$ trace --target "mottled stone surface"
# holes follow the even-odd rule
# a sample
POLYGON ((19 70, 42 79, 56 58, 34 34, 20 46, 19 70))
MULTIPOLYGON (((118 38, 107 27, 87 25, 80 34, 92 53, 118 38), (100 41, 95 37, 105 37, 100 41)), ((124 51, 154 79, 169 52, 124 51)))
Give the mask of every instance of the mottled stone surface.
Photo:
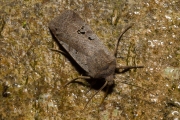
POLYGON ((180 13, 180 0, 149 0, 145 1, 141 0, 131 0, 127 1, 123 0, 113 0, 109 1, 97 0, 92 1, 90 0, 33 0, 1 0, 0 3, 0 82, 0 119, 5 120, 13 120, 54 119, 58 120, 71 119, 98 119, 105 120, 114 119, 112 120, 125 119, 173 119, 180 118, 180 40, 180 13), (115 43, 121 32, 127 26, 133 23, 133 26, 123 37, 120 44, 117 62, 120 65, 144 65, 146 68, 128 71, 122 74, 117 74, 115 80, 115 85, 112 91, 105 100, 100 108, 99 106, 103 97, 103 91, 95 96, 84 111, 82 110, 89 97, 93 95, 96 90, 92 90, 86 94, 89 88, 87 81, 81 80, 85 85, 74 83, 65 88, 62 87, 66 82, 80 75, 66 57, 56 52, 51 51, 50 48, 58 49, 57 45, 54 41, 48 28, 48 23, 55 17, 68 9, 75 10, 91 27, 96 34, 113 53, 115 43), (123 84, 123 80, 132 85, 123 84))

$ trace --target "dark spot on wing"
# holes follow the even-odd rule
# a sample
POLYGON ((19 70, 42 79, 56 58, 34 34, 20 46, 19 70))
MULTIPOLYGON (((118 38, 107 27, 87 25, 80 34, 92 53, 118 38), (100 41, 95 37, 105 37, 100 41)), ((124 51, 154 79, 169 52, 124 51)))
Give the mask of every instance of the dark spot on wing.
POLYGON ((80 30, 77 31, 78 34, 85 34, 87 32, 84 30, 84 26, 82 26, 80 30))

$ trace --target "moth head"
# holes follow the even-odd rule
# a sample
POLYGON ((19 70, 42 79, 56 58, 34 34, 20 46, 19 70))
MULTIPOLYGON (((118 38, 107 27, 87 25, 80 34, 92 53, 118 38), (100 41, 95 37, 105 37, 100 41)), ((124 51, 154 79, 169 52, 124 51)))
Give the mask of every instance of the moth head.
POLYGON ((105 78, 106 82, 107 80, 107 85, 110 86, 114 84, 114 75, 113 74, 105 78))

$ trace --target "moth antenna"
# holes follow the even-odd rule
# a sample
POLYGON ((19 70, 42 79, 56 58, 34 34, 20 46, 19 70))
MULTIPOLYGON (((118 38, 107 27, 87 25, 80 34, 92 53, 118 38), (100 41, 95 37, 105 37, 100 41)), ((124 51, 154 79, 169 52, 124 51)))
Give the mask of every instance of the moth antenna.
POLYGON ((117 57, 117 52, 119 44, 120 41, 124 33, 132 27, 132 25, 129 26, 121 33, 115 47, 114 55, 116 59, 117 57))
POLYGON ((108 82, 106 81, 102 87, 93 95, 92 95, 84 107, 83 111, 87 106, 88 104, 96 94, 100 92, 104 87, 106 87, 108 82))

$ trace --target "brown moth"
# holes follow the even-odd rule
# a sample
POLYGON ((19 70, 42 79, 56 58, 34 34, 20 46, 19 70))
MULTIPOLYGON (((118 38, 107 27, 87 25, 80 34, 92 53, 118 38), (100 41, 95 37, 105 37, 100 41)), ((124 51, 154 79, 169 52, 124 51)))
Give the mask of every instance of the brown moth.
POLYGON ((66 10, 59 16, 53 19, 49 24, 49 28, 50 30, 57 40, 71 57, 77 62, 80 67, 86 71, 87 75, 88 76, 81 76, 72 80, 65 85, 65 86, 73 81, 74 81, 81 78, 88 79, 104 79, 105 81, 104 85, 92 96, 85 106, 88 104, 88 103, 94 96, 96 94, 100 91, 105 87, 107 86, 107 88, 112 85, 114 84, 114 78, 115 70, 118 69, 142 68, 144 66, 122 66, 118 68, 116 66, 116 57, 118 45, 120 40, 122 36, 130 27, 127 28, 120 36, 117 42, 114 54, 111 53, 106 46, 104 46, 102 42, 98 37, 91 29, 89 25, 84 22, 80 16, 71 10, 66 10))

